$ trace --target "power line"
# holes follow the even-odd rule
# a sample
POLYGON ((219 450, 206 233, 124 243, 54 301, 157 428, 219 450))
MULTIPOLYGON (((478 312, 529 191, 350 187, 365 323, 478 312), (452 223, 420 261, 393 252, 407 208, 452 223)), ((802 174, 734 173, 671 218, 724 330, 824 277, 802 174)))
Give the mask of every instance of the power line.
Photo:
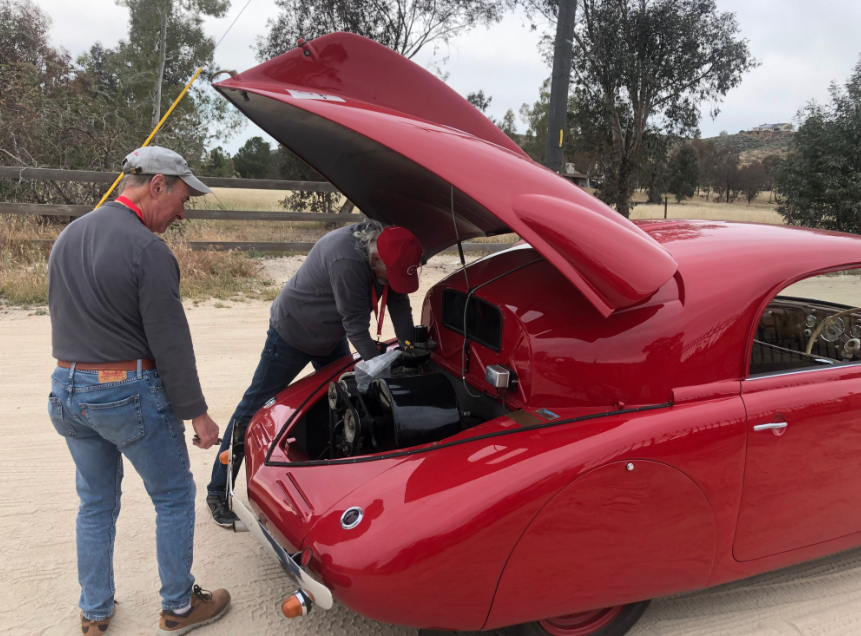
POLYGON ((239 18, 245 10, 250 4, 251 0, 248 1, 239 13, 225 32, 219 40, 214 49, 213 48, 213 53, 218 47, 235 24, 239 18))

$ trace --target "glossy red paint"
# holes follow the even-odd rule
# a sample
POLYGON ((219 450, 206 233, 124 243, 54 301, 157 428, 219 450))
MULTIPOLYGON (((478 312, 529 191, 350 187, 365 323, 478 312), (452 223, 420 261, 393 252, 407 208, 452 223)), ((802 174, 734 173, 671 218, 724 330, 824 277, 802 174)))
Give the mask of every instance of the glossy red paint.
POLYGON ((314 94, 362 102, 380 111, 437 123, 473 135, 526 158, 524 151, 486 117, 436 76, 374 41, 350 33, 337 33, 324 36, 303 44, 293 50, 233 77, 227 85, 251 83, 266 88, 275 87, 282 92, 301 90, 309 94, 289 95, 294 99, 314 99, 314 94))
MULTIPOLYGON (((748 424, 741 385, 770 387, 775 379, 745 380, 746 348, 763 300, 805 268, 815 271, 854 252, 858 239, 785 229, 727 224, 648 224, 679 262, 679 275, 647 303, 604 319, 559 273, 525 247, 484 259, 469 268, 473 286, 525 264, 506 280, 483 287, 479 296, 502 307, 505 326, 502 351, 496 353, 472 342, 469 381, 480 389, 486 364, 510 364, 522 381, 508 403, 524 409, 552 408, 563 420, 593 415, 602 417, 535 429, 523 428, 506 418, 491 421, 422 453, 321 466, 269 467, 261 461, 278 428, 309 396, 320 396, 329 378, 344 369, 336 364, 291 386, 249 429, 249 496, 275 533, 295 548, 311 547, 316 557, 312 566, 341 602, 372 619, 421 627, 469 630, 567 614, 730 581, 855 544, 858 535, 742 564, 732 556, 742 497, 748 424), (745 232, 757 234, 778 252, 780 240, 809 240, 809 251, 794 243, 797 259, 782 259, 771 281, 753 274, 754 251, 735 250, 739 262, 725 267, 734 277, 735 296, 724 298, 731 283, 716 279, 707 289, 705 277, 721 259, 715 243, 735 237, 743 248, 745 232), (365 508, 367 518, 358 532, 340 528, 340 514, 353 505, 365 508), (636 470, 620 474, 638 487, 630 490, 606 477, 630 461, 636 470), (673 401, 675 405, 637 414, 615 410, 673 401), (525 588, 542 590, 526 604, 513 601, 525 588), (666 514, 675 501, 696 515, 666 514), (613 550, 612 545, 638 546, 643 539, 649 550, 613 550), (559 535, 558 524, 576 527, 576 532, 559 535), (561 558, 559 552, 582 559, 574 565, 561 558), (588 576, 570 578, 571 568, 588 576), (593 511, 577 517, 577 508, 593 511)), ((437 324, 438 298, 443 287, 463 287, 458 273, 430 291, 423 312, 439 344, 434 360, 456 370, 463 338, 437 324)), ((278 444, 272 460, 289 459, 278 444)))
MULTIPOLYGON (((728 582, 861 544, 861 516, 851 507, 859 488, 853 453, 861 430, 860 367, 826 368, 765 378, 747 378, 753 334, 766 303, 798 278, 861 262, 861 238, 785 227, 715 222, 630 222, 509 147, 438 83, 356 37, 335 33, 216 86, 235 105, 323 173, 369 216, 408 227, 420 238, 428 256, 455 242, 452 212, 462 239, 515 230, 530 243, 469 265, 469 283, 477 298, 498 306, 504 320, 499 352, 470 341, 466 383, 500 400, 483 379, 487 365, 502 364, 515 372, 519 384, 504 395, 508 409, 528 411, 530 418, 498 417, 435 444, 351 460, 313 462, 291 437, 292 425, 322 397, 327 384, 355 361, 346 359, 293 384, 251 422, 246 439, 248 498, 269 529, 289 549, 313 548, 312 568, 341 603, 372 619, 423 628, 478 631, 538 619, 558 630, 573 630, 581 617, 603 621, 603 608, 728 582), (354 505, 365 510, 362 523, 349 531, 341 526, 341 514, 354 505), (789 424, 782 436, 752 429, 779 416, 789 424), (310 98, 287 91, 324 92, 310 98)), ((461 271, 438 284, 426 296, 421 315, 437 344, 432 363, 460 378, 463 338, 440 322, 443 289, 468 290, 461 271)))
POLYGON ((605 464, 578 478, 553 497, 531 523, 510 556, 496 594, 488 626, 495 627, 538 620, 544 617, 589 610, 602 605, 620 605, 707 585, 715 554, 716 534, 714 516, 709 502, 696 484, 679 470, 655 461, 618 461, 605 464), (522 603, 523 581, 540 580, 545 592, 537 603, 522 603))
MULTIPOLYGON (((745 428, 740 397, 633 414, 623 414, 535 430, 525 429, 499 437, 475 440, 410 456, 346 496, 312 528, 303 547, 311 547, 320 560, 317 570, 341 602, 370 618, 419 627, 476 630, 485 625, 497 584, 503 593, 508 578, 500 578, 507 559, 524 534, 524 549, 555 560, 560 545, 539 540, 537 545, 524 532, 553 496, 579 477, 609 462, 639 458, 672 463, 693 480, 704 479, 715 512, 713 524, 731 533, 741 483, 745 428), (340 515, 352 505, 375 511, 371 520, 359 532, 341 529, 340 515), (703 464, 689 446, 702 441, 727 459, 714 465, 703 464)), ((514 583, 522 595, 524 587, 537 590, 528 605, 543 618, 583 609, 583 604, 559 610, 556 604, 543 606, 545 595, 559 584, 537 568, 514 583)), ((654 572, 645 571, 629 575, 642 586, 653 579, 654 572)), ((690 581, 690 589, 703 584, 711 570, 707 569, 690 581)), ((674 547, 678 539, 673 532, 664 534, 664 546, 674 547)), ((597 589, 590 591, 588 601, 604 608, 597 589)))
MULTIPOLYGON (((316 555, 313 566, 341 602, 370 618, 421 627, 468 630, 572 613, 722 583, 830 551, 829 543, 742 564, 731 555, 740 508, 748 427, 740 386, 770 386, 776 379, 743 380, 749 334, 763 300, 783 286, 774 279, 794 280, 804 268, 823 269, 840 249, 852 254, 858 239, 788 229, 727 224, 647 224, 679 262, 680 276, 641 306, 604 318, 556 271, 525 246, 488 258, 469 267, 473 286, 525 264, 506 280, 484 286, 479 296, 500 306, 505 316, 503 348, 497 353, 471 342, 472 361, 468 381, 480 389, 486 364, 507 363, 522 381, 509 399, 514 408, 553 408, 561 420, 597 414, 603 417, 531 430, 502 417, 451 439, 462 443, 407 456, 386 457, 358 463, 288 468, 262 466, 262 458, 276 431, 305 398, 321 393, 329 378, 343 369, 336 365, 295 384, 249 428, 249 497, 277 535, 296 548, 311 547, 316 555), (702 279, 721 260, 715 243, 743 237, 747 231, 758 235, 779 251, 779 241, 806 239, 814 247, 797 259, 784 259, 771 281, 754 275, 742 249, 737 250, 738 263, 726 267, 735 278, 735 296, 724 299, 727 283, 717 280, 707 290, 702 279), (356 504, 368 515, 360 532, 342 530, 339 515, 356 504), (608 477, 629 461, 637 468, 619 474, 637 481, 637 489, 625 489, 608 477), (633 414, 613 410, 673 401, 674 406, 633 414), (526 586, 544 590, 528 604, 513 602, 526 586), (666 514, 674 502, 697 514, 666 514), (617 545, 637 546, 648 542, 648 551, 611 549, 617 545), (560 558, 560 553, 581 559, 576 565, 560 558), (560 524, 578 529, 562 537, 560 524), (582 518, 574 513, 578 508, 594 511, 582 518), (570 578, 571 569, 589 576, 570 578)), ((423 312, 439 345, 434 360, 457 371, 462 337, 436 323, 441 288, 463 286, 458 273, 430 291, 423 312)), ((288 459, 278 445, 272 459, 288 459)))
POLYGON ((861 531, 861 514, 855 493, 861 492, 861 473, 858 469, 856 441, 861 437, 861 367, 849 366, 746 380, 743 384, 743 397, 751 430, 748 446, 743 494, 736 533, 734 556, 741 561, 748 561, 812 545, 861 531), (787 422, 786 429, 753 431, 754 425, 787 422))
POLYGON ((461 239, 515 231, 562 272, 604 316, 647 298, 674 274, 676 267, 671 257, 635 225, 570 182, 509 148, 511 142, 477 129, 476 119, 489 123, 478 111, 427 73, 384 47, 347 34, 330 34, 311 43, 319 53, 316 59, 297 49, 213 86, 252 120, 319 171, 370 217, 406 227, 421 240, 427 258, 461 239), (453 103, 463 109, 464 127, 450 123, 453 103), (427 110, 424 105, 436 91, 445 98, 445 105, 427 110), (341 92, 315 94, 317 77, 327 76, 325 85, 341 92), (344 80, 362 69, 358 82, 344 80), (408 91, 411 83, 422 84, 415 92, 408 91), (399 74, 404 80, 392 81, 390 74, 399 74))

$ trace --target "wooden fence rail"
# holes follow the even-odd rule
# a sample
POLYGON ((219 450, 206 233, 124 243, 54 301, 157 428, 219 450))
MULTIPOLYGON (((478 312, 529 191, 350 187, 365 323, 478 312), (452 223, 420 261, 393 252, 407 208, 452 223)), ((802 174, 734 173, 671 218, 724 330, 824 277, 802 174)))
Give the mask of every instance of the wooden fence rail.
MULTIPOLYGON (((203 209, 186 209, 186 218, 191 219, 228 220, 263 221, 284 221, 345 224, 357 222, 366 219, 362 214, 352 214, 262 211, 219 210, 203 209)), ((0 214, 34 215, 43 216, 62 216, 79 217, 93 210, 93 206, 75 205, 56 205, 25 203, 0 203, 0 214)))
MULTIPOLYGON (((359 222, 366 219, 362 214, 352 214, 264 211, 220 210, 188 209, 185 216, 189 219, 309 222, 315 223, 344 224, 359 222)), ((0 179, 75 182, 110 184, 116 179, 119 173, 0 166, 0 179)), ((235 188, 316 192, 339 192, 331 183, 325 182, 199 177, 207 186, 218 188, 235 188)), ((266 252, 307 252, 314 246, 313 242, 209 241, 194 241, 187 244, 194 250, 215 249, 266 252)), ((22 215, 80 217, 92 210, 92 206, 24 203, 0 203, 0 215, 22 215)), ((511 247, 512 243, 463 243, 465 252, 495 252, 511 247)), ((31 243, 53 243, 48 240, 35 240, 31 243)), ((446 253, 456 249, 448 248, 446 253)))
MULTIPOLYGON (((119 173, 32 168, 6 167, 0 166, 0 178, 10 180, 28 180, 99 183, 110 184, 118 177, 119 173)), ((336 188, 329 182, 301 181, 292 181, 268 179, 243 179, 233 178, 199 177, 202 182, 210 187, 225 188, 238 188, 276 190, 290 190, 310 192, 337 192, 336 188)))
MULTIPOLYGON (((247 252, 276 253, 285 253, 289 252, 308 253, 314 245, 314 242, 269 242, 261 241, 215 242, 187 242, 192 250, 235 250, 247 252)), ((513 247, 513 243, 500 244, 480 243, 463 243, 464 253, 490 253, 513 247)), ((28 244, 47 247, 53 245, 54 241, 50 239, 35 239, 27 241, 28 244)), ((456 245, 442 250, 442 253, 457 254, 456 245)), ((5 241, 0 236, 0 245, 5 241)))

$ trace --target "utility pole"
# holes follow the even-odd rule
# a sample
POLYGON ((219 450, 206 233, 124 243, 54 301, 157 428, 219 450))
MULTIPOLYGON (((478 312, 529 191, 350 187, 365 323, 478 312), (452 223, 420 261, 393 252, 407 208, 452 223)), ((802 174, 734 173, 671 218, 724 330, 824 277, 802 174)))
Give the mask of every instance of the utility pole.
POLYGON ((160 22, 160 34, 158 74, 153 96, 153 109, 152 124, 154 128, 160 120, 160 105, 165 68, 166 58, 166 37, 168 14, 168 7, 159 8, 160 22))
POLYGON ((563 156, 562 147, 566 122, 569 82, 570 78, 573 50, 573 37, 576 13, 577 0, 559 0, 559 7, 551 85, 545 165, 556 173, 560 172, 563 156))

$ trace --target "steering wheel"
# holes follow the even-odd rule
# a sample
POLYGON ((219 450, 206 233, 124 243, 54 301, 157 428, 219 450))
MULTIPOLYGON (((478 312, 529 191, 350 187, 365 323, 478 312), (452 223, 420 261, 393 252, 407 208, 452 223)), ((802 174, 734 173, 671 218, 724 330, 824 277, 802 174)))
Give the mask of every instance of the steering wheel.
MULTIPOLYGON (((816 328, 811 335, 807 343, 806 350, 806 354, 811 354, 813 345, 822 332, 826 327, 830 326, 838 319, 850 314, 861 312, 861 308, 856 307, 839 312, 823 320, 816 328)), ((861 348, 861 339, 857 338, 850 338, 844 331, 839 337, 844 344, 843 348, 844 354, 844 362, 846 362, 859 352, 861 348)))

